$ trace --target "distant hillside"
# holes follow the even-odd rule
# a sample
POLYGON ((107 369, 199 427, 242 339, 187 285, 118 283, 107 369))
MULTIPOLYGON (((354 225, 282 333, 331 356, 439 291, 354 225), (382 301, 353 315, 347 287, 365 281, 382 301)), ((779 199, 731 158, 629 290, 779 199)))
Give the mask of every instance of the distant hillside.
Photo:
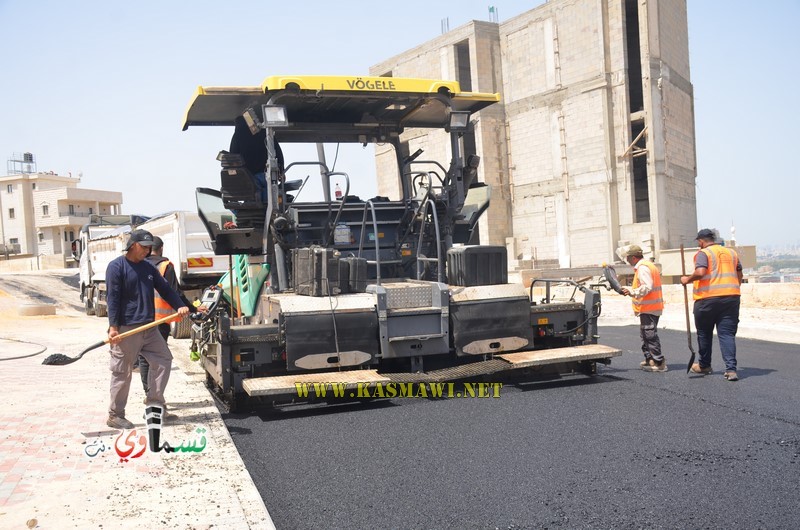
POLYGON ((757 267, 765 266, 769 266, 773 268, 773 270, 777 271, 788 268, 800 268, 800 257, 794 256, 768 256, 770 257, 761 256, 757 257, 757 267))

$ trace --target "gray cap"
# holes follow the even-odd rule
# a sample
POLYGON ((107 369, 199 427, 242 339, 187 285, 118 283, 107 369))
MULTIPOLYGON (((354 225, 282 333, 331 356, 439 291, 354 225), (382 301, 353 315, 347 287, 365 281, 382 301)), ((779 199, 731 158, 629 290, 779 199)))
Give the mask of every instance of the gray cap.
POLYGON ((698 231, 696 239, 697 240, 701 239, 715 241, 716 237, 714 231, 710 229, 705 228, 698 231))

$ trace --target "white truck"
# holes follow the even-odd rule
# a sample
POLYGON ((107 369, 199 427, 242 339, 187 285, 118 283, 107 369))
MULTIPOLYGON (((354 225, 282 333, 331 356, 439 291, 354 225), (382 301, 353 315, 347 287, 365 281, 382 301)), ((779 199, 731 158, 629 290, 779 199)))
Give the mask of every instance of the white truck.
MULTIPOLYGON (((164 241, 163 254, 173 263, 179 286, 189 301, 198 300, 204 289, 217 283, 221 276, 228 271, 228 259, 224 256, 215 256, 210 237, 198 214, 190 211, 173 211, 153 217, 137 227, 148 231, 164 241)), ((188 338, 191 330, 191 321, 187 318, 171 324, 171 335, 175 338, 188 338)))
MULTIPOLYGON (((130 231, 134 228, 145 229, 164 241, 164 254, 174 265, 179 287, 190 301, 197 299, 204 288, 215 284, 227 270, 227 262, 224 258, 214 255, 209 236, 197 213, 186 211, 173 211, 150 218, 139 216, 106 216, 86 225, 81 229, 80 238, 73 243, 73 253, 80 263, 80 293, 87 315, 107 316, 105 274, 109 262, 123 253, 130 231)), ((171 335, 176 338, 187 338, 192 323, 187 319, 171 324, 171 335)))
POLYGON ((82 227, 79 233, 79 238, 72 242, 72 249, 73 257, 79 262, 80 278, 80 298, 83 303, 87 315, 106 316, 105 293, 105 273, 109 262, 122 253, 127 236, 131 229, 149 218, 137 215, 92 215, 89 222, 82 227))

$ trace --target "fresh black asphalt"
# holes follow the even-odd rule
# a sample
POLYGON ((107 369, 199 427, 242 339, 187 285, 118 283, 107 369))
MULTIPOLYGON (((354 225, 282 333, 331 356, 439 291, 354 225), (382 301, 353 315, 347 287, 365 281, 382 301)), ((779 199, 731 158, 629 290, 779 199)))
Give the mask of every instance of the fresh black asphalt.
POLYGON ((401 399, 297 411, 257 411, 224 416, 227 426, 278 528, 644 528, 795 529, 800 519, 800 408, 799 404, 800 346, 738 338, 740 382, 725 382, 716 340, 712 376, 692 377, 685 374, 689 353, 685 332, 660 331, 670 370, 665 374, 640 371, 638 327, 600 327, 601 343, 621 348, 625 353, 592 377, 533 384, 505 384, 498 399, 401 399))

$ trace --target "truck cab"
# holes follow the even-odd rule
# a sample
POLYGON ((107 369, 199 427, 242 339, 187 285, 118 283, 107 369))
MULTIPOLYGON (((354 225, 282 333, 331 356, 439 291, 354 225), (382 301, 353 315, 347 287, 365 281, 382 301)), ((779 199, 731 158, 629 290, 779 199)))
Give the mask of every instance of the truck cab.
POLYGON ((105 215, 93 214, 90 218, 90 222, 82 226, 79 232, 79 237, 72 242, 72 256, 79 263, 80 291, 80 297, 87 315, 105 316, 105 290, 104 285, 106 268, 111 260, 120 255, 121 249, 120 242, 132 228, 146 221, 148 217, 134 214, 124 215, 105 215))

